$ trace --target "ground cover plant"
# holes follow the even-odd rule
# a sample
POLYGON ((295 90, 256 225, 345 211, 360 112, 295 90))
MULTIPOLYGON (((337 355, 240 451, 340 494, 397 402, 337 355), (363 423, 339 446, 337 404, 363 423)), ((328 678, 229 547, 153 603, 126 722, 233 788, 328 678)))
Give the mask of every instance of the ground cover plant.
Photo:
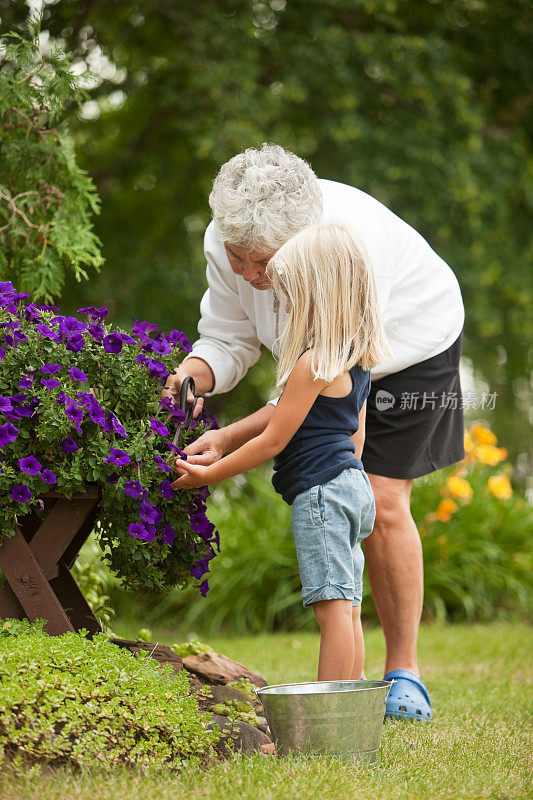
MULTIPOLYGON (((46 493, 53 489, 68 497, 91 484, 101 489, 97 535, 110 567, 132 590, 154 593, 176 586, 197 585, 205 596, 208 581, 202 579, 219 543, 218 534, 205 515, 208 490, 174 491, 171 486, 174 458, 183 452, 171 442, 176 424, 184 421, 184 412, 168 398, 161 399, 161 388, 168 373, 178 365, 189 346, 186 336, 176 329, 165 334, 154 324, 135 320, 130 334, 105 323, 107 308, 80 308, 81 318, 61 314, 58 308, 30 303, 27 293, 17 293, 10 282, 1 282, 0 293, 0 538, 12 535, 17 518, 32 511, 42 515, 46 493)), ((202 416, 184 436, 185 444, 215 422, 202 416)))
MULTIPOLYGON (((420 640, 422 673, 431 692, 435 715, 431 724, 388 723, 383 727, 380 758, 376 765, 356 765, 333 758, 292 756, 280 758, 235 755, 231 760, 214 764, 205 769, 185 765, 178 778, 170 774, 142 775, 137 769, 119 769, 107 773, 88 769, 78 773, 68 769, 21 775, 7 769, 0 777, 1 800, 63 800, 70 797, 80 800, 141 800, 156 797, 160 800, 312 800, 421 800, 529 800, 532 794, 531 731, 528 721, 531 710, 531 676, 525 657, 533 645, 531 629, 517 622, 486 625, 422 625, 420 640)), ((223 652, 262 673, 269 683, 315 680, 319 640, 318 631, 238 637, 213 636, 206 640, 217 651, 223 652)), ((384 649, 382 633, 377 629, 365 630, 367 652, 366 671, 370 679, 381 678, 384 649)), ((154 640, 173 642, 177 638, 175 628, 153 630, 154 640)), ((118 621, 120 635, 129 635, 132 631, 118 621)))
POLYGON ((196 698, 190 694, 186 671, 174 673, 170 666, 161 667, 145 653, 137 657, 110 643, 102 633, 90 640, 82 633, 69 633, 53 638, 42 631, 42 623, 31 624, 27 621, 5 620, 0 625, 0 764, 7 760, 21 766, 44 762, 49 765, 69 763, 78 767, 91 765, 106 769, 119 764, 135 765, 143 769, 164 767, 171 772, 180 769, 188 759, 200 764, 212 755, 219 731, 208 728, 209 715, 200 714, 196 698))

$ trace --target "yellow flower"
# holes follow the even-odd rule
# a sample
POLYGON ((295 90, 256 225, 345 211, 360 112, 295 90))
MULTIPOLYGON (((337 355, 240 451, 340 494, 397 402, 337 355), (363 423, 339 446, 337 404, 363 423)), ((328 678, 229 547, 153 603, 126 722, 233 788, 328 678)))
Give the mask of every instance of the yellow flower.
POLYGON ((473 492, 471 485, 464 479, 456 475, 450 475, 446 482, 451 494, 456 497, 467 502, 472 498, 473 492))
POLYGON ((471 452, 472 451, 474 447, 474 443, 472 437, 467 429, 466 431, 465 429, 464 436, 464 445, 465 451, 467 454, 471 452))
POLYGON ((502 447, 500 448, 490 444, 484 444, 477 447, 474 453, 481 463, 486 464, 491 466, 495 466, 506 458, 507 454, 507 449, 502 447))
POLYGON ((446 522, 450 521, 452 515, 458 508, 457 504, 451 499, 447 498, 440 501, 435 514, 436 517, 439 521, 446 522))
POLYGON ((503 474, 500 474, 489 477, 487 484, 490 492, 497 498, 501 500, 509 499, 512 496, 513 492, 511 484, 507 475, 503 474))
POLYGON ((497 438, 491 430, 484 426, 480 423, 476 423, 471 427, 470 431, 470 435, 476 439, 477 443, 481 445, 485 444, 490 445, 495 445, 497 442, 497 438))

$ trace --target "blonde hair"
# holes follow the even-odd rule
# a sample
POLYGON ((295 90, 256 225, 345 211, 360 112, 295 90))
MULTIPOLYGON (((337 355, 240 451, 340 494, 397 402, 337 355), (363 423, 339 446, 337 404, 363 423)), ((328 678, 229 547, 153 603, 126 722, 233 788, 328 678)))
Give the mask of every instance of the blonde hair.
POLYGON ((277 371, 277 386, 284 384, 304 350, 309 347, 314 348, 313 376, 330 382, 356 364, 366 371, 392 355, 386 339, 379 309, 374 273, 366 248, 353 229, 344 224, 329 223, 312 225, 299 232, 281 247, 268 263, 267 270, 275 291, 282 303, 289 301, 289 319, 280 340, 280 355, 277 371))

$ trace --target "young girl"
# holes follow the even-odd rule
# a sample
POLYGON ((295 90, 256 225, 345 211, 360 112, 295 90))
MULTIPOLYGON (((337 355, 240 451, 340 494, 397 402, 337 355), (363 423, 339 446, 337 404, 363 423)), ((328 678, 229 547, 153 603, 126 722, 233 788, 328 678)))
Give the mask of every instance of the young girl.
POLYGON ((199 466, 176 459, 176 470, 182 476, 173 483, 174 488, 191 488, 216 483, 253 468, 274 457, 273 486, 292 507, 291 527, 297 551, 304 606, 312 606, 321 631, 318 680, 360 679, 363 667, 364 645, 360 614, 364 557, 359 543, 372 532, 376 509, 371 486, 360 459, 363 447, 366 399, 370 388, 370 368, 390 356, 380 317, 373 271, 362 244, 350 227, 340 224, 318 224, 304 229, 282 246, 270 260, 267 271, 279 300, 287 305, 288 321, 281 339, 276 385, 285 387, 265 430, 211 466, 199 466))

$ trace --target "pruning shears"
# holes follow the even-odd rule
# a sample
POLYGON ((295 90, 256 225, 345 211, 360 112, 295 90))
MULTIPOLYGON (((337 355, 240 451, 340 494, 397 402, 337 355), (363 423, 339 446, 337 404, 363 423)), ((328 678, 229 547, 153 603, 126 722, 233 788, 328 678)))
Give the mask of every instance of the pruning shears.
POLYGON ((180 446, 181 438, 184 431, 188 428, 193 417, 193 413, 195 409, 197 400, 195 396, 195 386, 194 379, 188 375, 183 381, 181 386, 180 401, 180 408, 185 414, 184 420, 177 425, 172 444, 178 447, 180 446), (194 396, 192 402, 187 399, 189 388, 194 396))

